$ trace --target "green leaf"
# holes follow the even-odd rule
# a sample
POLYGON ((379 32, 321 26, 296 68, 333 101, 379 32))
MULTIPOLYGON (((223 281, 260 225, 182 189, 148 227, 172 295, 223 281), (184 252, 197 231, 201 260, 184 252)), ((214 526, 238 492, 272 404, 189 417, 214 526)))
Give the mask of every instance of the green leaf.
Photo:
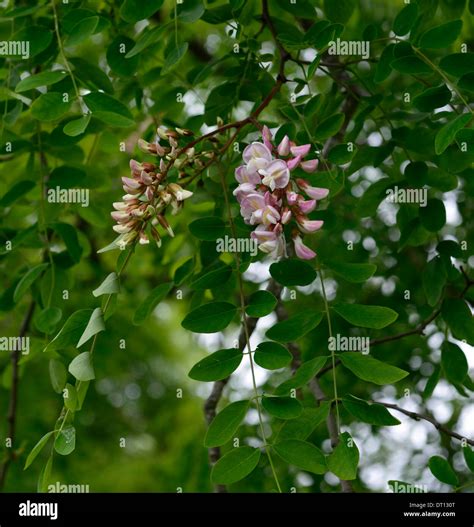
POLYGON ((283 346, 274 342, 262 342, 257 347, 254 356, 255 363, 264 368, 270 370, 274 370, 282 368, 288 365, 292 360, 292 354, 283 346))
POLYGON ((74 66, 74 73, 90 90, 102 90, 108 93, 113 93, 113 86, 107 74, 99 67, 79 57, 72 57, 67 59, 74 66))
POLYGON ((323 356, 314 358, 303 363, 296 371, 292 377, 278 386, 275 390, 275 394, 280 395, 290 393, 290 391, 301 387, 306 384, 320 371, 327 361, 328 357, 323 356))
POLYGON ((474 72, 472 72, 464 75, 459 79, 458 83, 458 87, 463 90, 470 91, 468 92, 474 93, 474 72))
POLYGON ((98 288, 93 291, 93 296, 98 297, 107 294, 118 294, 120 291, 120 285, 119 278, 115 272, 111 272, 105 279, 98 288))
POLYGON ((93 116, 107 124, 118 127, 126 127, 133 126, 135 123, 132 115, 127 107, 121 102, 107 94, 99 92, 91 92, 83 97, 84 101, 92 113, 93 116))
POLYGON ((75 448, 76 440, 76 432, 74 426, 70 425, 67 425, 60 431, 55 440, 54 447, 55 450, 58 454, 66 456, 73 452, 75 448))
POLYGON ((296 439, 287 439, 277 443, 272 447, 275 451, 284 461, 301 469, 316 474, 324 474, 327 470, 326 460, 324 454, 315 446, 308 442, 296 439))
POLYGON ((230 323, 234 317, 237 311, 236 306, 226 302, 212 302, 198 307, 189 313, 182 322, 182 327, 190 331, 198 333, 213 333, 224 330, 230 323))
POLYGON ((67 409, 73 412, 77 409, 78 397, 76 389, 73 385, 67 383, 65 389, 63 390, 63 394, 64 404, 67 409))
POLYGON ((465 113, 458 116, 454 119, 445 125, 440 129, 436 135, 435 140, 435 151, 437 155, 442 154, 454 140, 457 133, 462 129, 468 124, 472 117, 470 113, 465 113))
POLYGON ((89 381, 95 379, 95 375, 91 357, 90 352, 83 352, 74 358, 69 365, 68 371, 79 381, 89 381))
POLYGON ((191 282, 190 287, 196 290, 201 290, 210 289, 222 285, 228 281, 232 273, 232 268, 227 265, 220 265, 218 268, 208 272, 204 272, 198 276, 191 282))
POLYGON ((182 60, 188 49, 188 44, 189 43, 185 42, 172 49, 166 56, 162 70, 162 75, 166 74, 179 64, 178 63, 182 60))
POLYGON ((409 55, 403 57, 397 58, 391 62, 391 67, 397 71, 401 73, 408 74, 428 74, 432 73, 431 67, 419 58, 413 55, 409 55))
POLYGON ((463 453, 466 464, 470 471, 474 473, 474 452, 471 448, 470 446, 466 446, 464 447, 463 448, 463 453))
POLYGON ((343 399, 342 404, 345 409, 358 420, 367 423, 378 426, 392 426, 400 424, 400 421, 393 416, 383 405, 375 403, 369 403, 353 396, 349 399, 343 399))
POLYGON ((433 307, 437 304, 441 297, 447 278, 445 267, 440 257, 436 255, 426 266, 422 275, 423 289, 429 305, 433 307))
POLYGON ((176 286, 178 287, 184 283, 193 273, 195 263, 193 258, 190 258, 183 263, 175 272, 173 280, 176 286))
POLYGON ((249 401, 245 400, 246 401, 238 401, 230 404, 220 412, 216 416, 211 423, 207 431, 204 442, 204 446, 207 448, 222 446, 233 438, 235 433, 240 425, 246 414, 249 406, 249 401))
MULTIPOLYGON (((43 26, 39 26, 27 24, 26 26, 15 33, 9 40, 16 42, 29 42, 29 57, 23 57, 26 58, 30 58, 35 57, 48 48, 53 40, 53 33, 43 26)), ((21 57, 16 54, 15 58, 19 59, 21 57)))
POLYGON ((294 439, 305 440, 319 424, 326 421, 329 414, 331 403, 327 401, 328 402, 322 402, 318 408, 304 408, 301 416, 295 419, 285 421, 285 422, 279 431, 276 439, 278 442, 287 439, 294 439))
POLYGON ((228 348, 215 352, 203 359, 193 366, 188 375, 191 378, 198 381, 209 382, 224 379, 237 369, 241 362, 243 357, 241 350, 234 348, 228 348))
POLYGON ((129 23, 134 23, 144 19, 150 18, 154 13, 160 9, 163 4, 164 0, 124 0, 124 1, 120 9, 120 15, 122 19, 129 23))
POLYGON ((430 112, 437 108, 443 107, 450 102, 452 95, 450 91, 445 84, 440 85, 440 86, 427 89, 413 99, 413 105, 419 110, 423 112, 430 112))
POLYGON ((474 345, 474 329, 473 318, 470 310, 465 301, 459 298, 450 298, 444 300, 442 307, 442 315, 450 329, 454 337, 460 340, 466 340, 469 345, 474 345))
POLYGON ((338 444, 334 450, 327 459, 327 465, 330 471, 342 480, 354 480, 357 476, 357 469, 359 461, 359 452, 356 444, 348 432, 344 432, 340 434, 340 439, 338 444))
POLYGON ((427 399, 425 398, 431 397, 440 379, 441 368, 438 366, 436 366, 433 372, 426 382, 423 392, 423 398, 427 399))
POLYGON ((454 384, 462 384, 465 379, 469 369, 468 363, 465 355, 461 348, 451 342, 445 341, 442 346, 441 361, 442 366, 447 379, 454 384))
POLYGON ((63 116, 64 114, 68 112, 71 106, 72 102, 71 100, 64 101, 63 94, 56 92, 47 92, 49 93, 42 94, 36 99, 34 101, 31 106, 31 113, 32 117, 38 120, 48 122, 57 120, 63 116))
POLYGON ((96 308, 92 313, 89 321, 76 347, 79 348, 97 334, 105 330, 105 327, 103 319, 103 314, 101 308, 96 308))
POLYGON ((345 117, 343 113, 337 113, 333 115, 324 119, 316 128, 314 134, 314 138, 319 141, 323 141, 331 137, 335 136, 342 126, 344 122, 345 117))
POLYGON ((75 46, 79 44, 89 38, 94 34, 99 23, 99 16, 92 16, 90 17, 86 17, 77 22, 71 30, 69 35, 65 40, 64 45, 67 47, 75 46))
POLYGON ((62 317, 62 309, 55 307, 50 307, 44 309, 38 313, 35 317, 34 322, 36 327, 39 331, 48 335, 52 334, 55 330, 62 317))
POLYGON ((30 269, 26 273, 21 279, 16 287, 13 295, 13 299, 16 304, 28 290, 29 291, 34 283, 43 273, 48 267, 50 263, 42 263, 30 269))
POLYGON ((324 0, 324 12, 329 20, 343 24, 347 22, 351 16, 355 8, 356 4, 355 0, 339 0, 335 3, 334 0, 324 0))
POLYGON ((342 165, 350 162, 356 153, 355 145, 349 144, 339 144, 334 147, 329 151, 328 158, 330 162, 338 165, 342 165))
POLYGON ((169 282, 161 284, 151 291, 144 301, 140 305, 137 309, 134 315, 133 320, 133 325, 140 325, 144 323, 154 310, 160 302, 164 300, 172 289, 174 284, 172 282, 169 282))
POLYGON ((279 283, 286 286, 303 286, 312 283, 316 277, 316 272, 310 264, 299 259, 294 258, 290 258, 271 264, 270 271, 271 276, 279 283))
POLYGON ((419 45, 422 48, 431 48, 436 49, 450 46, 457 39, 460 34, 463 24, 461 20, 455 20, 437 26, 428 30, 420 36, 419 45))
POLYGON ((48 71, 29 76, 22 80, 17 83, 15 90, 16 93, 20 93, 26 91, 42 86, 48 86, 56 83, 66 78, 67 72, 62 70, 56 70, 54 71, 48 71))
POLYGON ((391 324, 397 319, 398 315, 396 312, 389 308, 381 306, 372 306, 357 304, 338 303, 332 306, 335 312, 347 321, 355 326, 377 329, 381 329, 391 324))
POLYGON ((38 479, 37 486, 37 492, 42 493, 46 493, 47 491, 51 475, 53 463, 53 456, 51 453, 45 465, 41 471, 38 479))
POLYGON ((247 304, 246 311, 247 315, 251 317, 263 317, 267 315, 272 312, 275 308, 277 304, 277 300, 273 294, 268 291, 264 290, 259 290, 252 294, 249 299, 247 304))
POLYGON ((323 317, 323 314, 318 312, 301 312, 283 321, 279 322, 270 328, 266 333, 266 337, 272 340, 284 343, 296 340, 300 338, 318 326, 323 317))
POLYGON ((394 53, 395 44, 390 44, 385 47, 379 59, 374 77, 374 81, 377 83, 383 82, 389 76, 392 71, 391 64, 394 58, 393 51, 394 53))
POLYGON ((445 207, 443 201, 434 198, 427 201, 426 207, 419 207, 419 216, 422 224, 424 228, 432 232, 435 232, 439 230, 445 225, 446 221, 446 212, 445 207))
POLYGON ((75 263, 79 262, 81 258, 83 250, 79 242, 77 231, 73 226, 67 223, 58 222, 50 225, 55 231, 63 240, 65 244, 67 250, 72 259, 75 263))
POLYGON ((415 3, 411 3, 407 5, 399 12, 394 21, 393 28, 394 33, 399 36, 403 36, 409 33, 416 21, 418 13, 418 7, 415 3))
POLYGON ((123 35, 119 35, 109 45, 106 55, 107 61, 112 71, 118 75, 125 77, 129 77, 135 74, 139 63, 139 58, 136 54, 129 59, 127 55, 129 51, 133 50, 135 43, 131 38, 123 35))
POLYGON ((76 346, 79 339, 83 333, 91 317, 92 311, 93 310, 87 309, 77 311, 71 315, 65 323, 63 327, 56 336, 46 347, 43 351, 54 351, 59 349, 63 349, 69 346, 76 346))
POLYGON ((259 449, 254 448, 247 446, 232 449, 232 450, 219 459, 213 467, 211 473, 211 479, 214 484, 223 484, 227 485, 238 481, 244 478, 254 470, 258 464, 261 454, 259 449))
POLYGON ((376 265, 372 264, 352 263, 339 262, 333 261, 328 262, 324 262, 327 267, 346 280, 353 283, 362 283, 369 279, 374 274, 377 269, 376 265))
POLYGON ((218 239, 223 237, 225 233, 225 224, 220 218, 216 217, 205 217, 194 221, 189 224, 189 229, 192 234, 197 238, 201 240, 208 241, 214 241, 218 239))
POLYGON ((474 53, 458 53, 452 54, 442 58, 438 66, 447 73, 456 77, 460 77, 468 73, 474 72, 474 53))
POLYGON ((49 362, 49 373, 51 382, 53 389, 56 393, 61 393, 65 386, 66 385, 67 373, 65 365, 59 360, 55 359, 51 359, 49 362))
POLYGON ((169 24, 164 24, 150 29, 146 28, 139 36, 135 45, 124 57, 128 59, 134 57, 139 54, 145 49, 151 45, 159 41, 163 36, 165 32, 169 30, 169 24))
POLYGON ((348 352, 340 354, 341 363, 358 377, 368 382, 372 382, 379 385, 392 384, 406 377, 408 373, 400 368, 387 364, 372 357, 356 352, 348 352))
POLYGON ((84 133, 88 126, 91 118, 91 114, 87 114, 79 118, 70 121, 64 126, 63 131, 64 134, 73 137, 75 137, 84 133))
POLYGON ((178 19, 183 22, 187 23, 191 23, 195 22, 201 18, 205 11, 205 7, 202 0, 186 0, 186 2, 179 3, 177 6, 178 19))
POLYGON ((32 463, 47 443, 49 439, 54 432, 50 432, 46 433, 37 443, 33 448, 29 454, 27 458, 25 463, 24 470, 26 470, 32 463))
POLYGON ((17 200, 25 195, 36 186, 36 182, 29 180, 22 180, 15 184, 4 194, 0 200, 0 207, 8 207, 17 200))
POLYGON ((300 402, 295 397, 270 397, 264 396, 262 399, 262 406, 269 414, 280 419, 293 419, 298 417, 301 415, 303 408, 300 402))
POLYGON ((459 481, 457 476, 448 461, 440 456, 432 456, 429 460, 428 466, 431 472, 435 478, 444 483, 454 486, 458 485, 459 481))

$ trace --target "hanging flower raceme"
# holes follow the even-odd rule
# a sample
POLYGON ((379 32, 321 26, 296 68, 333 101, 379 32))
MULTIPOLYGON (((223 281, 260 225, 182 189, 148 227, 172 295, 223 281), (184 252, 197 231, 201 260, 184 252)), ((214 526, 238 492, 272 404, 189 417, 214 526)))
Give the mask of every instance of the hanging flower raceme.
POLYGON ((165 216, 165 212, 171 208, 171 214, 177 214, 182 207, 184 201, 193 194, 176 183, 167 181, 168 172, 173 168, 178 170, 178 177, 182 178, 187 175, 185 171, 189 168, 201 168, 203 163, 192 147, 179 147, 179 138, 193 133, 186 130, 164 130, 159 127, 155 143, 149 143, 141 139, 137 142, 141 150, 149 154, 156 155, 160 159, 155 163, 130 161, 131 177, 122 177, 123 188, 126 194, 122 197, 122 201, 112 204, 115 210, 110 214, 117 223, 113 228, 120 236, 116 241, 117 245, 122 248, 137 241, 141 244, 148 244, 151 236, 161 247, 161 237, 157 227, 161 226, 171 236, 175 236, 165 216), (162 142, 168 142, 163 146, 162 142))
POLYGON ((301 259, 313 259, 317 254, 303 243, 302 234, 309 234, 321 229, 323 221, 309 219, 307 215, 316 208, 318 200, 324 199, 330 190, 311 186, 304 178, 292 178, 292 171, 300 167, 306 173, 314 173, 318 166, 318 159, 305 159, 309 154, 311 145, 297 145, 286 135, 276 147, 273 143, 269 128, 263 127, 263 142, 254 142, 247 146, 243 153, 244 164, 238 167, 234 174, 239 185, 233 192, 240 204, 241 215, 246 223, 257 226, 250 236, 256 240, 260 249, 276 258, 284 256, 286 251, 286 244, 284 226, 291 222, 294 226, 290 230, 296 254, 301 259))

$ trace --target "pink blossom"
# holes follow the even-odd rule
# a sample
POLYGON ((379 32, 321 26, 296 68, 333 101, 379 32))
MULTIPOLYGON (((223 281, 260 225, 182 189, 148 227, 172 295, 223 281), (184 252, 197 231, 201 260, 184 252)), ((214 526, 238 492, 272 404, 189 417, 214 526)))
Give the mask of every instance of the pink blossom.
POLYGON ((279 155, 281 156, 285 156, 289 155, 290 151, 290 142, 289 138, 286 134, 278 146, 277 150, 279 155))
POLYGON ((319 162, 317 159, 312 159, 314 160, 309 160, 301 162, 300 166, 304 171, 308 173, 312 173, 315 172, 318 166, 319 162))
POLYGON ((267 186, 273 191, 276 188, 283 188, 287 186, 289 181, 290 177, 289 171, 286 163, 282 160, 277 159, 269 163, 265 169, 260 169, 259 173, 264 176, 261 183, 267 186))
POLYGON ((293 170, 294 169, 300 164, 301 160, 301 156, 297 156, 287 161, 287 166, 289 170, 293 170))
POLYGON ((298 217, 297 220, 299 226, 303 232, 307 233, 311 233, 316 231, 320 229, 324 223, 324 221, 318 220, 310 220, 305 217, 298 217))
POLYGON ((260 184, 261 178, 257 172, 252 172, 252 173, 247 170, 246 166, 243 165, 238 167, 235 171, 235 175, 236 179, 239 183, 250 183, 254 186, 260 184))
POLYGON ((267 148, 267 149, 271 151, 272 147, 272 135, 269 129, 266 125, 264 125, 262 131, 262 135, 264 143, 264 144, 267 148))
POLYGON ((329 190, 324 188, 313 187, 308 184, 308 182, 302 179, 297 179, 297 183, 304 191, 308 196, 314 199, 318 200, 323 199, 329 194, 329 190))
POLYGON ((309 152, 311 148, 311 144, 304 144, 306 145, 295 146, 291 146, 290 150, 294 157, 305 157, 309 152))
POLYGON ((299 235, 294 235, 293 239, 295 250, 296 255, 301 259, 308 260, 312 259, 316 257, 316 253, 306 246, 299 235))

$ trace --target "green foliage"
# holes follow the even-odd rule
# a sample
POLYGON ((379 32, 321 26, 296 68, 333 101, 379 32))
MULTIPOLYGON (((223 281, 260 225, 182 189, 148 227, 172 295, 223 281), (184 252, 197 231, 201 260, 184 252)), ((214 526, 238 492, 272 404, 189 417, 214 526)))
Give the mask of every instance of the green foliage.
POLYGON ((220 412, 216 416, 211 423, 207 431, 204 441, 204 445, 207 447, 213 447, 222 446, 233 438, 236 431, 247 413, 249 405, 249 401, 239 401, 230 404, 220 412))
POLYGON ((440 456, 434 456, 430 458, 428 466, 434 477, 446 484, 451 485, 458 485, 458 479, 454 471, 450 465, 448 461, 440 456))
POLYGON ((372 357, 357 353, 350 352, 339 355, 343 365, 354 373, 358 377, 368 382, 372 382, 379 385, 389 384, 397 382, 407 376, 408 372, 396 367, 378 360, 372 357))
MULTIPOLYGON (((465 344, 474 344, 472 317, 473 143, 472 95, 474 83, 473 0, 418 0, 408 3, 345 0, 203 1, 123 0, 116 2, 11 2, 0 10, 2 42, 28 41, 29 57, 2 54, 0 58, 0 336, 28 336, 29 351, 0 350, 0 415, 6 416, 17 388, 16 434, 12 446, 0 448, 0 469, 8 463, 5 491, 46 491, 52 481, 89 481, 92 491, 210 492, 218 483, 238 492, 268 492, 296 488, 298 492, 334 492, 342 488, 329 471, 359 492, 386 490, 369 477, 373 469, 384 473, 376 480, 394 482, 385 461, 396 445, 391 426, 419 422, 430 428, 432 400, 441 398, 451 413, 429 436, 430 448, 443 453, 415 466, 416 444, 404 443, 410 463, 399 466, 400 485, 412 480, 434 491, 470 484, 474 453, 449 432, 466 428, 464 409, 474 389, 465 344), (248 242, 261 210, 245 221, 235 172, 249 143, 268 141, 266 125, 273 137, 272 157, 286 135, 293 146, 309 145, 306 159, 318 161, 317 169, 304 164, 291 169, 291 180, 308 207, 308 220, 325 222, 315 233, 306 232, 296 204, 287 223, 264 216, 270 230, 276 221, 287 242, 278 255, 244 249, 224 251, 219 243, 226 239, 248 242), (157 192, 167 205, 123 251, 124 234, 113 234, 110 211, 121 207, 121 177, 129 176, 130 157, 136 161, 134 178, 159 177, 157 192), (369 339, 369 352, 328 349, 333 337, 369 339), (49 197, 56 190, 87 193, 89 204, 49 197), (370 45, 366 53, 352 50, 333 53, 335 41, 370 45), (297 233, 317 256, 304 261, 292 239, 297 233), (330 193, 313 205, 301 181, 330 193), (422 418, 395 410, 405 394, 422 418), (181 185, 186 199, 175 203, 166 188, 169 183, 181 185), (358 443, 368 438, 378 449, 364 449, 360 473, 358 443), (405 200, 389 204, 386 191, 396 189, 405 200), (211 472, 202 439, 213 460, 219 457, 211 472), (299 470, 313 473, 312 479, 298 477, 299 470), (126 429, 126 446, 116 449, 126 429), (170 146, 164 156, 152 152, 170 146)), ((150 210, 144 207, 127 218, 133 234, 150 210)), ((0 420, 0 437, 8 437, 8 421, 0 420)), ((286 199, 285 188, 276 188, 273 198, 286 199)))
POLYGON ((235 448, 226 454, 212 467, 211 478, 214 483, 227 484, 234 483, 242 479, 252 472, 256 467, 260 459, 260 450, 246 446, 235 448))
POLYGON ((325 457, 317 447, 308 442, 296 439, 289 439, 280 441, 273 447, 276 453, 285 461, 290 464, 294 465, 303 470, 317 474, 321 474, 325 473, 327 469, 325 457))

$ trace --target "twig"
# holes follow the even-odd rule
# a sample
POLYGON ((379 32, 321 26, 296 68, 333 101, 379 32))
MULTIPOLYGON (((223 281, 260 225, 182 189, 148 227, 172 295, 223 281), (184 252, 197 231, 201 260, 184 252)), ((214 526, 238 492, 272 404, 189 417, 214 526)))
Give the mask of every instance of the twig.
MULTIPOLYGON (((18 397, 19 373, 19 369, 20 349, 12 351, 11 359, 12 367, 12 383, 10 393, 10 397, 7 420, 8 426, 7 436, 11 442, 11 448, 10 453, 4 462, 0 471, 0 490, 4 487, 5 482, 9 466, 14 456, 13 451, 16 428, 16 424, 18 397)), ((23 338, 27 333, 36 305, 35 301, 32 301, 23 320, 20 328, 19 337, 23 338)))
POLYGON ((381 401, 371 401, 371 402, 382 405, 388 408, 393 409, 400 412, 414 420, 418 421, 422 420, 426 421, 430 423, 439 431, 447 435, 460 441, 466 441, 469 445, 474 446, 474 440, 464 437, 457 433, 449 429, 430 416, 407 410, 395 404, 385 402, 381 401))

